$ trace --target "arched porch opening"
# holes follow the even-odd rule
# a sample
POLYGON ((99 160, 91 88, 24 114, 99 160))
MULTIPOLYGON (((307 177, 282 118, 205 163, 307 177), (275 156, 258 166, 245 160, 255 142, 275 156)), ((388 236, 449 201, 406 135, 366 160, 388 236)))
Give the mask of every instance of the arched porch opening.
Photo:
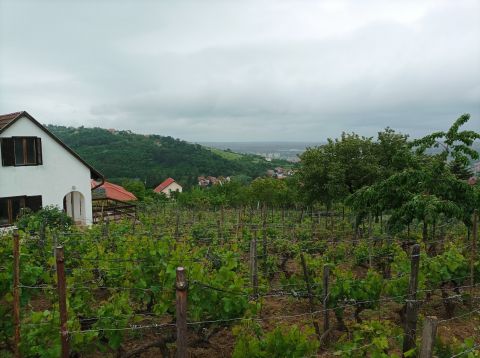
POLYGON ((85 199, 83 194, 77 191, 73 191, 66 194, 63 199, 63 208, 66 214, 72 218, 77 225, 86 225, 86 220, 85 199))

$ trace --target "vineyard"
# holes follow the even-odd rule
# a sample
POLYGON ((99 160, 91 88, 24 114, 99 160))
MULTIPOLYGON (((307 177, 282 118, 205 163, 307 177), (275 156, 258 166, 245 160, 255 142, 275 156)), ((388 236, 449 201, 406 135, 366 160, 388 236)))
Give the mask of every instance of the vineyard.
POLYGON ((3 233, 0 239, 0 352, 2 357, 189 357, 440 357, 480 357, 480 269, 478 233, 479 186, 469 170, 471 160, 480 156, 471 146, 480 134, 459 128, 469 121, 469 115, 461 115, 447 132, 435 132, 414 142, 388 128, 378 134, 378 140, 343 133, 341 138, 302 153, 300 170, 290 179, 258 178, 248 184, 236 181, 204 189, 197 188, 177 195, 170 201, 152 194, 138 205, 138 217, 132 221, 114 222, 102 221, 91 227, 74 227, 66 214, 54 208, 44 208, 37 213, 25 213, 17 219, 18 230, 3 233))
POLYGON ((386 234, 384 217, 369 217, 357 229, 350 211, 336 206, 329 211, 313 207, 301 209, 260 206, 222 207, 200 210, 169 203, 147 205, 139 211, 139 220, 135 222, 103 223, 88 229, 46 229, 5 233, 0 242, 0 313, 1 317, 0 356, 10 357, 15 353, 15 338, 20 341, 19 355, 26 357, 62 357, 62 344, 66 344, 71 357, 149 357, 183 355, 197 357, 331 357, 386 357, 417 356, 433 349, 437 357, 480 357, 480 263, 476 250, 476 230, 467 230, 463 224, 453 219, 437 223, 434 231, 425 239, 421 222, 415 222, 397 235, 386 234), (14 305, 17 295, 19 299, 19 319, 17 325, 14 305), (188 301, 184 318, 179 299, 188 301), (19 266, 19 278, 15 278, 15 266, 19 266))

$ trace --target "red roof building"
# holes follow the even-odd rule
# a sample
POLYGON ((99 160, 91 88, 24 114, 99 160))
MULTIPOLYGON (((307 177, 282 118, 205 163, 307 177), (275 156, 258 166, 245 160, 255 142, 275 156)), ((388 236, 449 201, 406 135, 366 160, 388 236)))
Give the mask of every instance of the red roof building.
POLYGON ((173 178, 168 178, 160 184, 154 189, 154 192, 158 193, 162 193, 166 195, 168 197, 170 197, 171 193, 174 192, 182 192, 182 186, 177 183, 173 178))
POLYGON ((155 192, 159 193, 161 192, 170 185, 176 181, 172 178, 169 178, 167 179, 156 187, 154 190, 155 192))
MULTIPOLYGON (((138 198, 132 193, 128 191, 124 188, 122 186, 118 185, 105 181, 104 184, 97 188, 96 191, 98 191, 100 197, 104 199, 109 199, 119 201, 134 201, 138 198)), ((99 184, 93 180, 91 182, 91 187, 93 188, 99 184)))

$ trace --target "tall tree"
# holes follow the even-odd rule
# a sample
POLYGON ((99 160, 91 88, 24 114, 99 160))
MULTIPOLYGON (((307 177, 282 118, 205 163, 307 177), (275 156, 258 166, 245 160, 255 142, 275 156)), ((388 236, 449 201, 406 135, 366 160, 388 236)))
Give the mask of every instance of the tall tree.
POLYGON ((478 153, 471 148, 472 144, 480 135, 473 131, 460 131, 461 126, 469 120, 469 115, 461 115, 447 132, 437 132, 412 142, 411 146, 416 155, 410 163, 410 167, 387 178, 373 185, 363 188, 351 196, 348 201, 360 216, 367 212, 379 209, 390 212, 389 226, 393 231, 400 230, 415 219, 423 223, 424 227, 423 236, 427 239, 427 227, 435 222, 440 216, 458 219, 469 225, 472 212, 476 205, 474 189, 466 182, 450 171, 449 159, 463 163, 467 163, 472 159, 478 159, 478 153), (442 147, 439 153, 431 155, 426 154, 427 149, 442 147))

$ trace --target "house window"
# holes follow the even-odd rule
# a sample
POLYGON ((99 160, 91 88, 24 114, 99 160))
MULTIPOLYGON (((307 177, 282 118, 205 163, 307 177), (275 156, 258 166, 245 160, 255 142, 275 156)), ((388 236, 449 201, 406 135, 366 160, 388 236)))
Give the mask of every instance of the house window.
POLYGON ((28 208, 33 211, 37 211, 41 209, 42 205, 42 196, 18 196, 12 197, 0 198, 0 226, 5 226, 13 224, 17 218, 20 213, 21 209, 28 208))
POLYGON ((42 165, 42 151, 41 138, 35 137, 12 137, 10 138, 1 138, 2 166, 19 166, 42 165))

